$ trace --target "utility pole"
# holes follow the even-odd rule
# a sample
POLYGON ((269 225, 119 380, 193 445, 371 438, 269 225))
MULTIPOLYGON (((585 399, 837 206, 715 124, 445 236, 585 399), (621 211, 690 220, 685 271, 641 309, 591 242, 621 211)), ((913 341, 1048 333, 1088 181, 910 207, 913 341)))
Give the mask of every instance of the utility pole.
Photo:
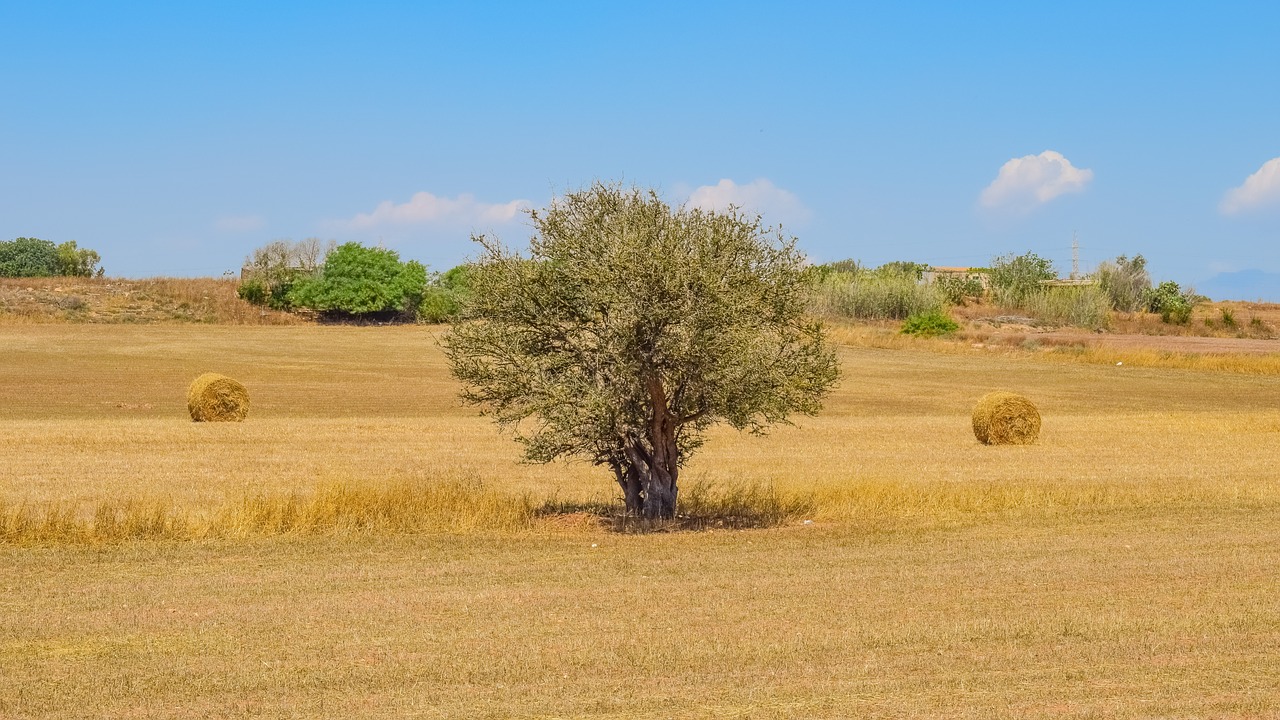
POLYGON ((1073 231, 1072 250, 1072 268, 1070 278, 1073 281, 1079 281, 1079 257, 1078 232, 1073 231))

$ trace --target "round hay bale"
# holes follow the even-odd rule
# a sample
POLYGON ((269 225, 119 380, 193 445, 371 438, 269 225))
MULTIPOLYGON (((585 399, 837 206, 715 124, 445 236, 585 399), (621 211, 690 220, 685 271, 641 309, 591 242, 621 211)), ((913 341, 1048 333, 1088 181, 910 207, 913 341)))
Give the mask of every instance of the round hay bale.
POLYGON ((188 392, 188 410, 194 422, 240 422, 247 416, 249 409, 249 397, 246 387, 234 379, 215 373, 206 373, 193 380, 188 392))
POLYGON ((996 391, 982 397, 973 410, 972 421, 974 433, 979 441, 988 445, 1030 445, 1037 439, 1041 426, 1041 418, 1035 405, 1026 397, 1010 392, 996 391))

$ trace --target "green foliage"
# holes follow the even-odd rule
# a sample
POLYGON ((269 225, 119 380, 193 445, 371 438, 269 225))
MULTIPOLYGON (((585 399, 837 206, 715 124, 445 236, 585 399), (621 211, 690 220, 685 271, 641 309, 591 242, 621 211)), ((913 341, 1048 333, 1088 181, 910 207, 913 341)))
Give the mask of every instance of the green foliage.
POLYGON ((418 314, 420 322, 433 323, 449 322, 457 318, 470 292, 469 269, 468 265, 461 265, 431 277, 425 290, 418 314))
POLYGON ((0 242, 0 277, 45 277, 57 275, 58 265, 58 253, 54 242, 34 238, 20 237, 9 242, 0 242))
POLYGON ((861 319, 881 319, 902 320, 912 315, 941 309, 943 304, 942 294, 932 285, 923 284, 910 275, 862 271, 858 273, 833 273, 814 286, 810 295, 810 311, 819 316, 861 319))
POLYGON ((1147 309, 1151 312, 1159 314, 1164 322, 1172 324, 1185 324, 1189 322, 1194 305, 1201 301, 1201 297, 1197 295, 1189 288, 1184 291, 1176 281, 1166 281, 1147 291, 1146 296, 1147 309))
POLYGON ((339 246, 329 253, 318 275, 297 280, 288 294, 288 300, 292 305, 322 312, 351 315, 396 314, 409 318, 415 317, 427 282, 426 267, 415 261, 401 262, 396 251, 379 248, 367 248, 353 241, 339 246))
POLYGON ((101 277, 105 271, 99 266, 100 256, 96 251, 85 248, 78 248, 76 241, 72 240, 58 245, 56 249, 56 274, 63 276, 94 277, 101 277))
POLYGON ((460 318, 443 341, 454 375, 464 383, 464 400, 479 406, 524 445, 527 459, 544 462, 563 457, 579 457, 612 470, 629 512, 656 519, 674 516, 679 470, 715 423, 758 433, 794 412, 815 413, 839 372, 821 326, 804 318, 807 275, 793 241, 732 210, 720 213, 667 205, 655 193, 599 183, 554 200, 548 209, 529 213, 535 233, 526 259, 484 236, 473 238, 483 246, 483 256, 467 273, 471 289, 460 318))
POLYGON ((1050 261, 1031 252, 1020 255, 1009 254, 993 259, 990 274, 990 281, 997 301, 1011 307, 1016 307, 1022 304, 1027 297, 1039 291, 1046 282, 1056 279, 1056 274, 1050 261))
POLYGON ((918 281, 922 279, 924 272, 931 270, 931 266, 925 264, 907 261, 893 261, 884 264, 875 269, 874 273, 884 276, 903 276, 911 278, 918 281))
POLYGON ((950 305, 965 305, 970 300, 980 299, 985 293, 985 287, 981 280, 973 273, 965 275, 949 274, 938 275, 933 283, 945 302, 950 305))
POLYGON ((1223 326, 1229 329, 1234 329, 1238 327, 1238 323, 1233 312, 1227 308, 1222 308, 1220 312, 1220 318, 1223 326))
POLYGON ((1079 285, 1077 286, 1046 287, 1026 296, 1019 308, 1030 315, 1052 323, 1076 326, 1096 330, 1104 329, 1109 325, 1111 308, 1108 294, 1097 285, 1079 285))
POLYGON ((902 327, 901 333, 923 337, 930 337, 950 334, 959 329, 959 325, 945 312, 941 310, 936 310, 913 315, 907 318, 902 327))
POLYGON ((294 285, 299 282, 317 276, 327 256, 337 246, 335 241, 322 241, 317 238, 309 238, 296 242, 285 239, 273 241, 254 250, 251 256, 246 259, 244 268, 245 279, 237 293, 241 298, 256 304, 262 304, 278 310, 288 310, 292 305, 290 294, 294 285))
POLYGON ((1111 307, 1115 310, 1123 312, 1133 312, 1144 310, 1147 304, 1147 293, 1151 287, 1151 280, 1147 270, 1145 258, 1140 254, 1130 259, 1122 254, 1113 261, 1101 263, 1095 274, 1098 285, 1107 295, 1111 307))
POLYGON ((834 274, 857 274, 866 270, 856 259, 845 259, 824 264, 809 266, 805 272, 810 282, 816 286, 834 274))
POLYGON ((99 267, 100 257, 97 252, 86 248, 78 248, 76 241, 68 241, 56 246, 52 241, 35 238, 20 237, 8 242, 0 241, 0 277, 43 277, 60 276, 101 277, 104 271, 99 267))
POLYGON ((256 278, 251 278, 241 282, 237 290, 237 295, 239 298, 256 305, 262 305, 266 304, 268 296, 268 292, 264 282, 256 278))

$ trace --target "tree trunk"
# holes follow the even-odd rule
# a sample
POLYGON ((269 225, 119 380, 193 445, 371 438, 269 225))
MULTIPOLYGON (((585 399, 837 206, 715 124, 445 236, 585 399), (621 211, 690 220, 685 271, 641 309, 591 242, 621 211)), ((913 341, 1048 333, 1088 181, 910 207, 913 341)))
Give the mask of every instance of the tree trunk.
POLYGON ((643 517, 650 519, 670 519, 675 517, 678 493, 679 454, 676 439, 678 420, 668 412, 665 391, 659 378, 655 376, 648 379, 646 383, 652 406, 652 415, 646 443, 628 443, 627 454, 638 474, 639 482, 643 491, 643 517))
POLYGON ((643 516, 649 519, 671 519, 675 517, 678 491, 676 474, 660 472, 652 472, 649 477, 642 478, 642 483, 644 487, 644 501, 643 516))
POLYGON ((611 467, 623 493, 626 515, 639 517, 644 514, 644 502, 643 487, 637 470, 632 464, 624 460, 611 463, 611 467))

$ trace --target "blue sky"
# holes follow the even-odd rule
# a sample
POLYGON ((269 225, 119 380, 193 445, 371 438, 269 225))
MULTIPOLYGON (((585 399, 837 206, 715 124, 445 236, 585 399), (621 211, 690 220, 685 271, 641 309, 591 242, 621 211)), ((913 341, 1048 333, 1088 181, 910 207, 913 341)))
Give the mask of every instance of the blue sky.
POLYGON ((443 270, 475 253, 468 234, 487 230, 518 246, 529 235, 518 209, 603 178, 659 188, 672 201, 714 206, 735 200, 784 225, 816 262, 851 257, 873 264, 901 259, 944 265, 978 265, 1006 252, 1036 251, 1069 271, 1071 234, 1078 233, 1084 266, 1121 254, 1144 254, 1157 278, 1199 284, 1224 271, 1280 271, 1280 5, 1273 3, 484 3, 26 3, 0 2, 0 238, 34 236, 96 248, 115 275, 214 275, 238 267, 249 250, 272 239, 314 236, 383 244, 443 270))

